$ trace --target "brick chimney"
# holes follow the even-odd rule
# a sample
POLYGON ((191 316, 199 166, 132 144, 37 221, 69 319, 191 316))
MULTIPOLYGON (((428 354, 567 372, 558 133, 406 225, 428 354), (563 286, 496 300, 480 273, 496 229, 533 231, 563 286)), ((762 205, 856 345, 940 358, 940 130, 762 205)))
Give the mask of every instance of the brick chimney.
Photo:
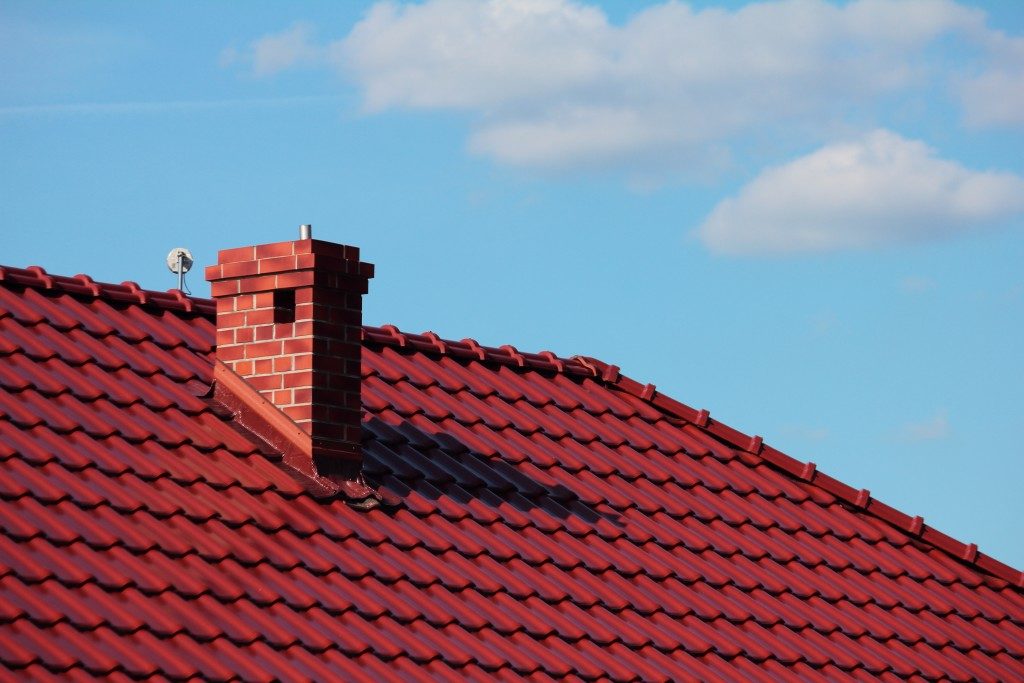
POLYGON ((205 269, 217 307, 216 358, 232 369, 311 436, 314 463, 321 475, 354 476, 361 465, 360 437, 361 429, 360 370, 361 348, 361 305, 374 265, 359 261, 359 248, 312 239, 310 226, 302 226, 299 240, 220 250, 217 264, 205 269))

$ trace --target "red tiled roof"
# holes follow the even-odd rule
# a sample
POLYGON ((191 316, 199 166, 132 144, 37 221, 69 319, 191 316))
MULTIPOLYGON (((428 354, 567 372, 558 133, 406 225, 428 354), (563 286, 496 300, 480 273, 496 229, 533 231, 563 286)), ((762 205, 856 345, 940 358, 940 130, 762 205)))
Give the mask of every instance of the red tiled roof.
POLYGON ((315 499, 209 399, 214 332, 209 301, 9 268, 0 274, 0 678, 76 675, 372 680, 401 677, 692 679, 712 680, 845 678, 1000 680, 1024 679, 1024 580, 1021 573, 777 451, 590 359, 565 359, 401 333, 394 328, 364 328, 363 378, 365 473, 403 500, 399 508, 357 511, 338 500, 315 499))

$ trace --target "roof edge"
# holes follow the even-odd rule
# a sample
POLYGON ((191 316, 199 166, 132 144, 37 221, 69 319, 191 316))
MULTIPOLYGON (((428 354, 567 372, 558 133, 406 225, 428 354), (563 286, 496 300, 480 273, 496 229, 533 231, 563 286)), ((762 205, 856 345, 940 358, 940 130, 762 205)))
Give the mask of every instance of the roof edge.
POLYGON ((856 489, 818 470, 815 463, 800 461, 764 443, 761 435, 750 436, 711 418, 708 410, 696 409, 657 391, 655 384, 643 384, 621 373, 618 367, 593 358, 581 357, 587 364, 592 365, 599 380, 642 400, 668 414, 693 423, 729 445, 760 458, 774 468, 798 480, 818 487, 859 511, 872 515, 909 535, 946 553, 957 560, 968 564, 1017 588, 1024 588, 1024 572, 1016 569, 979 551, 976 544, 962 542, 925 524, 921 516, 910 516, 872 497, 868 489, 856 489))
POLYGON ((48 274, 41 266, 30 266, 24 269, 7 266, 0 266, 0 282, 49 291, 56 291, 84 297, 97 298, 116 302, 133 304, 148 307, 201 315, 213 315, 216 311, 215 303, 211 300, 187 295, 179 289, 172 289, 165 292, 143 289, 134 281, 126 281, 119 284, 96 282, 89 275, 79 274, 71 277, 48 274))

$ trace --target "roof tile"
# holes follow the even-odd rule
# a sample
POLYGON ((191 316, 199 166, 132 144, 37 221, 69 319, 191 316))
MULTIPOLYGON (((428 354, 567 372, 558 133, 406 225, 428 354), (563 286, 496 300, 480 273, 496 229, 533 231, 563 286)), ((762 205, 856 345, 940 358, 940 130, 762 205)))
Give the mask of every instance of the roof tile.
POLYGON ((402 333, 394 328, 365 328, 363 371, 365 473, 405 498, 398 510, 359 512, 339 502, 314 499, 209 399, 214 333, 211 302, 17 269, 0 270, 0 635, 0 668, 30 674, 240 678, 372 679, 399 677, 682 679, 901 678, 1014 679, 1024 671, 1024 606, 1019 573, 790 457, 592 359, 566 359, 402 333))

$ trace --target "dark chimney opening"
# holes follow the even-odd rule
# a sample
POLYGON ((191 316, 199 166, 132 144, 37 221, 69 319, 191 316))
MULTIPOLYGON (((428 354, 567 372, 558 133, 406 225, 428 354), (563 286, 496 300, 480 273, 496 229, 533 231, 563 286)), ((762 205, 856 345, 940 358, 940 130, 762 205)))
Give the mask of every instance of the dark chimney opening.
POLYGON ((294 289, 278 289, 273 292, 273 297, 274 323, 294 323, 296 310, 296 294, 294 289))

